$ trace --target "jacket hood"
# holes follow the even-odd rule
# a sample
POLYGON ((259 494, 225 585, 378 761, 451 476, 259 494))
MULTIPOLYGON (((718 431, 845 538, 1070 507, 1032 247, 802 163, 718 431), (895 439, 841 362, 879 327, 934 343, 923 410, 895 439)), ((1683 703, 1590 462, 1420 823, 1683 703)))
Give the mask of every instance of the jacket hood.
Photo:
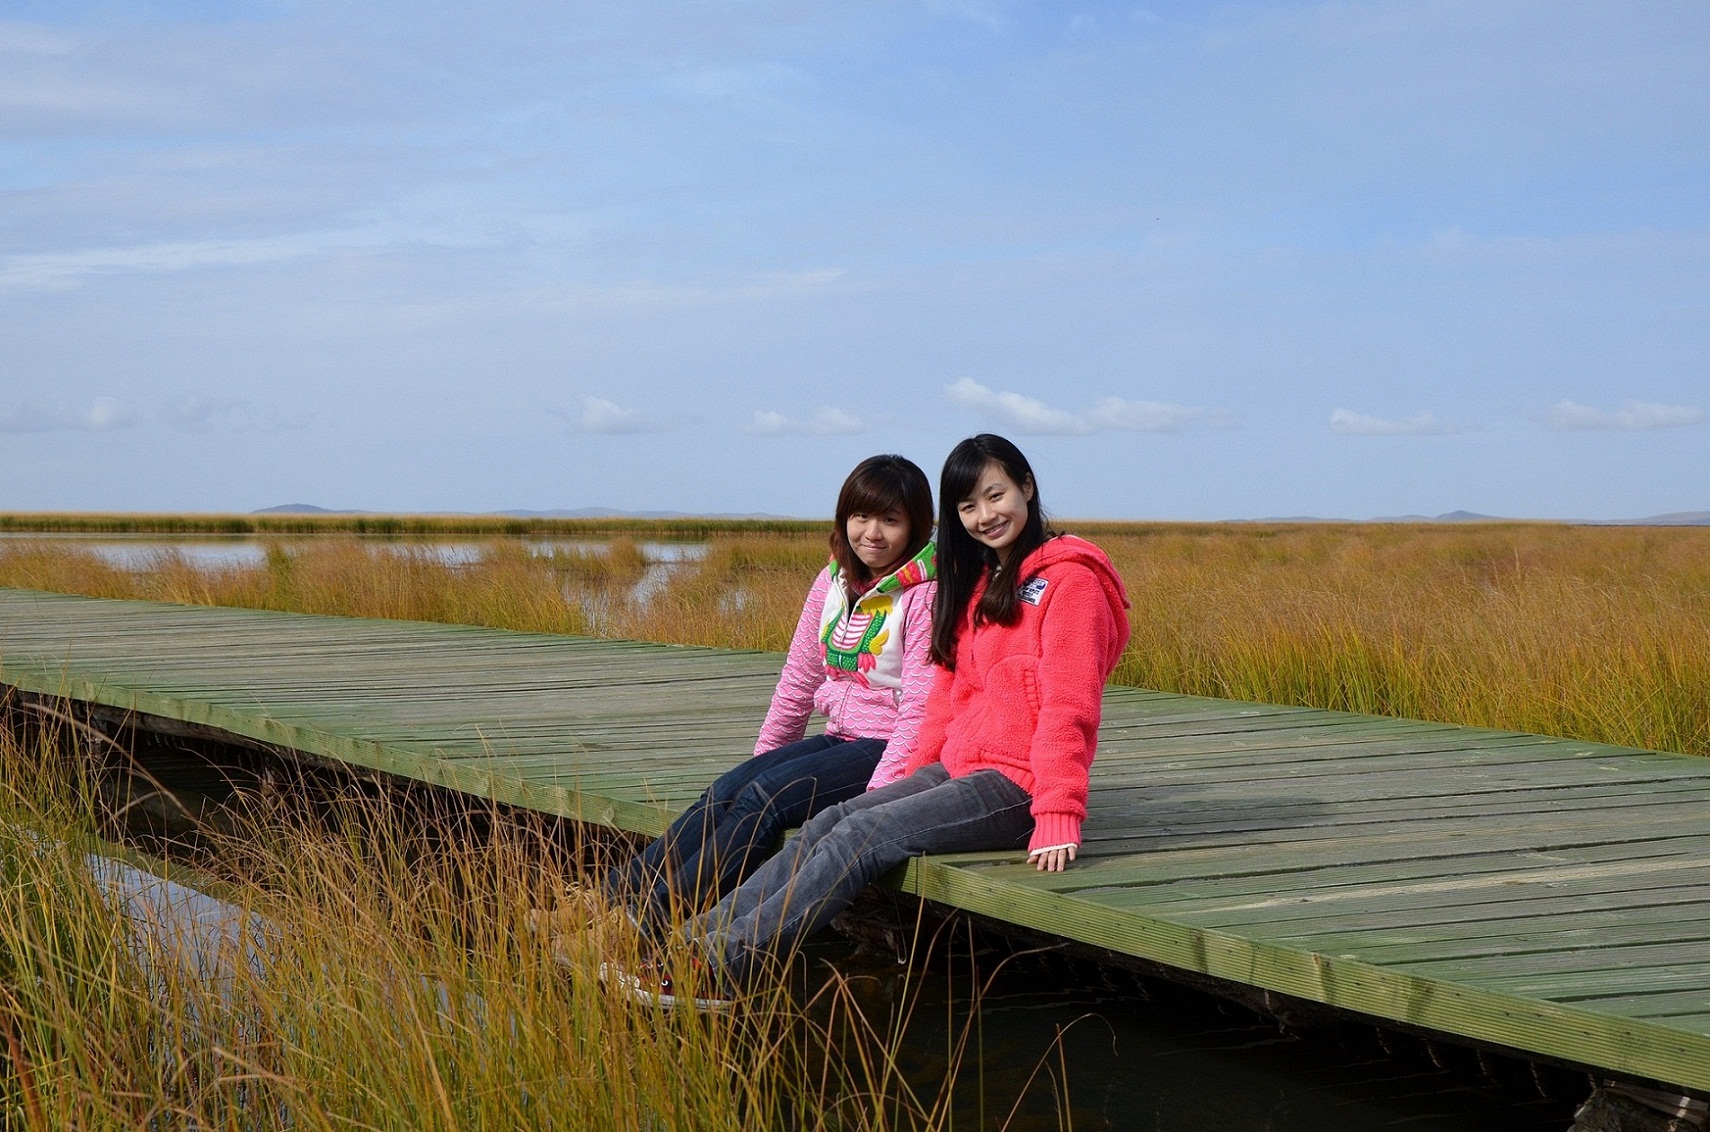
POLYGON ((1078 563, 1091 570, 1100 582, 1113 615, 1122 620, 1130 605, 1123 582, 1107 555, 1093 543, 1072 535, 1060 535, 1049 539, 1025 559, 1022 565, 1022 577, 1027 578, 1039 573, 1049 566, 1066 562, 1078 563))
MULTIPOLYGON (((896 595, 914 586, 937 578, 935 540, 930 540, 911 558, 901 566, 882 578, 862 595, 881 594, 896 595)), ((833 580, 840 580, 840 569, 834 557, 829 565, 833 580)))

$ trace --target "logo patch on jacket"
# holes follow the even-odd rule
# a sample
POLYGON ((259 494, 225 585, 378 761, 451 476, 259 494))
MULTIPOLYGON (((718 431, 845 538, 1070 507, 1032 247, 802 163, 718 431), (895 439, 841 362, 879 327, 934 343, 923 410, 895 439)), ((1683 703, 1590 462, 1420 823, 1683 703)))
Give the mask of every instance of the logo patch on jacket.
POLYGON ((1043 578, 1035 577, 1024 584, 1020 589, 1018 595, 1021 601, 1038 607, 1049 583, 1043 578))

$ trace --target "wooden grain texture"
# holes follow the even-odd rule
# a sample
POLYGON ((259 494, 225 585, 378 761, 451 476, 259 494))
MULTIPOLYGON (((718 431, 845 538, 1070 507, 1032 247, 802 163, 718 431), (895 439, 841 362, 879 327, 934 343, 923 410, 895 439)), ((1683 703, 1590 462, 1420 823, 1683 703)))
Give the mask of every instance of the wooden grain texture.
MULTIPOLYGON (((1009 854, 980 854, 915 861, 889 879, 915 894, 1070 940, 1387 1019, 1704 1091, 1710 1082, 1710 760, 1481 729, 1110 688, 1081 862, 1063 874, 1038 874, 1009 854)), ((653 834, 719 772, 749 754, 781 660, 776 655, 503 632, 476 628, 121 602, 0 589, 0 681, 24 689, 160 715, 545 811, 653 834)))

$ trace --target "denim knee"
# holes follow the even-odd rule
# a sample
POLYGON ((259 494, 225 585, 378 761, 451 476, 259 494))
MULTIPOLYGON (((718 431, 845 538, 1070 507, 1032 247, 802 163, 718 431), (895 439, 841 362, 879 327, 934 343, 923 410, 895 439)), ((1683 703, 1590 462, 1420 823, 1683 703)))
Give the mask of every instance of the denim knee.
POLYGON ((772 801, 773 794, 757 782, 753 782, 748 784, 728 801, 726 818, 732 818, 750 813, 757 814, 764 812, 772 801))
POLYGON ((724 784, 724 776, 715 779, 699 797, 696 804, 703 808, 719 808, 727 806, 752 784, 745 778, 738 779, 731 788, 721 789, 724 784))
POLYGON ((809 819, 802 825, 798 836, 812 842, 823 838, 849 814, 850 809, 847 803, 839 803, 823 810, 809 819))

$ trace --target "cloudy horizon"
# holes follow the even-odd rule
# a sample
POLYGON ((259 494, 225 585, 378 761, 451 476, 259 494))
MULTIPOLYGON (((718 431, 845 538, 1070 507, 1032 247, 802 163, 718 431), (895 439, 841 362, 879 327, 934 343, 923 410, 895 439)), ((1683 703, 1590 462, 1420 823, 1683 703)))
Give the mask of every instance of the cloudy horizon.
POLYGON ((1710 509, 1710 129, 1710 8, 1680 1, 1628 8, 1576 3, 1113 4, 944 0, 857 7, 782 3, 411 5, 162 2, 13 7, 0 20, 0 449, 0 510, 248 511, 294 501, 381 511, 622 510, 823 515, 852 463, 875 451, 903 451, 931 472, 960 436, 1001 431, 1029 452, 1052 510, 1081 517, 1206 519, 1473 512, 1535 518, 1622 518, 1710 509))

